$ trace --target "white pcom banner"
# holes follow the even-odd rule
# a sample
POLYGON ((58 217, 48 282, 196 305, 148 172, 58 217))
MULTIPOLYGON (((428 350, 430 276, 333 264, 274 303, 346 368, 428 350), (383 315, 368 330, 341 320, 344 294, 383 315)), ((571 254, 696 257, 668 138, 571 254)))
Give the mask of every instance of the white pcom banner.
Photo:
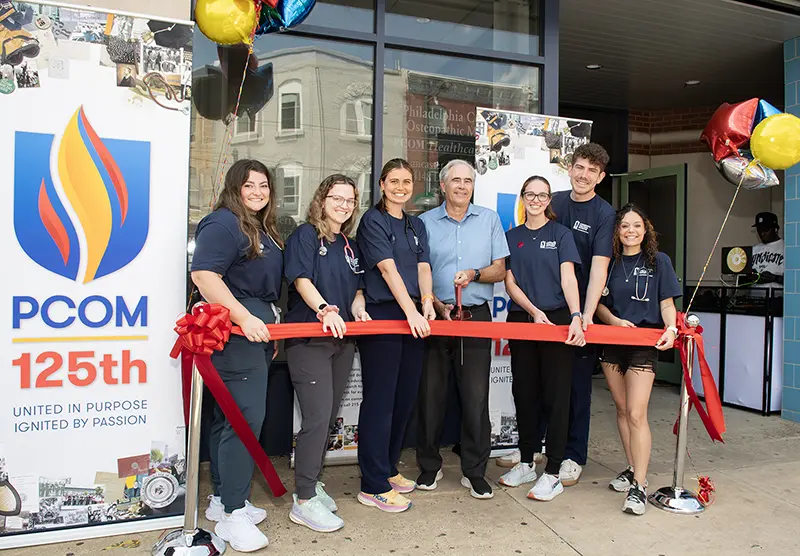
POLYGON ((6 199, 0 208, 0 257, 2 261, 0 375, 0 549, 4 548, 169 527, 180 523, 184 508, 185 442, 179 367, 169 357, 175 321, 185 310, 190 91, 181 85, 181 72, 191 65, 191 26, 76 8, 0 2, 0 31, 15 37, 7 46, 0 71, 0 104, 4 118, 0 131, 0 189, 6 199))
MULTIPOLYGON (((475 166, 477 172, 474 195, 474 204, 493 209, 499 214, 504 231, 525 223, 525 209, 520 197, 521 186, 529 176, 538 175, 546 178, 550 183, 553 192, 570 189, 568 171, 575 148, 590 141, 592 122, 587 121, 477 107, 476 120, 476 141, 475 166)), ((519 441, 512 391, 512 380, 507 340, 493 340, 489 408, 492 429, 492 447, 496 450, 515 447, 519 441)), ((492 310, 493 320, 502 322, 506 320, 508 297, 501 282, 495 288, 492 310)))

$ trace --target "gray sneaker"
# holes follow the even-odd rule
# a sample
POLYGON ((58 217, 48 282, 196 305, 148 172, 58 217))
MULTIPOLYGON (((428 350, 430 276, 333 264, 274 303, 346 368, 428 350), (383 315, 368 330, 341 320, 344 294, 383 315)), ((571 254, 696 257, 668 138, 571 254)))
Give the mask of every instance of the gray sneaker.
POLYGON ((625 470, 621 472, 613 479, 609 483, 609 489, 619 492, 627 492, 634 481, 634 474, 632 466, 628 466, 625 470))
POLYGON ((289 516, 291 521, 297 524, 305 526, 317 532, 332 532, 341 529, 344 525, 343 520, 331 512, 321 501, 318 495, 302 504, 298 504, 297 495, 294 493, 293 498, 294 502, 289 516))
POLYGON ((634 480, 629 489, 625 500, 622 507, 623 512, 634 515, 642 515, 645 513, 647 501, 647 494, 645 488, 640 485, 634 480))
POLYGON ((316 484, 315 494, 330 512, 337 512, 338 508, 335 502, 332 497, 330 497, 324 489, 325 485, 323 482, 319 481, 316 484))

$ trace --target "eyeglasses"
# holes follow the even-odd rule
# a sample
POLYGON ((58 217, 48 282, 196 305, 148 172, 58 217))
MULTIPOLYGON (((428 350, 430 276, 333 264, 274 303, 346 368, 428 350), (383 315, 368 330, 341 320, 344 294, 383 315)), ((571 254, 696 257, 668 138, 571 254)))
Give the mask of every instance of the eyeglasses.
POLYGON ((535 200, 541 203, 548 201, 552 196, 548 193, 543 193, 525 192, 523 195, 524 200, 530 202, 535 200))
POLYGON ((356 207, 356 202, 355 198, 345 198, 341 196, 337 195, 330 195, 325 198, 331 198, 335 206, 340 206, 344 205, 348 208, 352 209, 356 207))

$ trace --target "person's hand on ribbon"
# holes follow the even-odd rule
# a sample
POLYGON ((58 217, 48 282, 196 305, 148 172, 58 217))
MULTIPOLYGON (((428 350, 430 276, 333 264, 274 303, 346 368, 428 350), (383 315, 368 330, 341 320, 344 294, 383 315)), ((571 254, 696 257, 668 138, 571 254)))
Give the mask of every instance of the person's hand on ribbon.
POLYGON ((411 314, 407 315, 407 321, 414 338, 424 338, 430 335, 430 325, 427 318, 415 310, 411 314))
MULTIPOLYGON (((431 321, 436 319, 436 312, 433 305, 433 301, 434 297, 433 294, 428 294, 423 296, 422 305, 422 315, 426 320, 431 321)), ((428 325, 428 331, 430 331, 430 327, 428 325)))
POLYGON ((247 339, 252 342, 270 342, 270 333, 265 323, 261 319, 249 313, 242 321, 239 326, 247 339))
POLYGON ((322 320, 323 331, 326 332, 330 331, 332 335, 336 338, 342 339, 346 333, 347 328, 344 321, 337 311, 329 311, 324 313, 322 320))
POLYGON ((353 315, 356 321, 365 322, 372 320, 366 309, 362 308, 358 308, 353 315))
POLYGON ((618 318, 615 317, 615 319, 612 323, 613 326, 625 327, 630 328, 637 328, 634 324, 627 320, 618 318))
POLYGON ((533 322, 539 324, 543 324, 554 325, 548 318, 544 312, 538 308, 534 307, 533 313, 532 311, 531 316, 533 318, 533 322))
POLYGON ((674 344, 677 337, 677 328, 668 327, 664 332, 658 341, 655 345, 656 348, 661 351, 665 351, 670 349, 674 347, 674 344))
POLYGON ((585 314, 584 315, 582 319, 582 329, 584 332, 588 330, 589 326, 593 324, 593 315, 589 315, 585 314))
POLYGON ((580 317, 576 316, 572 318, 569 327, 568 336, 565 344, 581 347, 585 346, 586 342, 580 317))

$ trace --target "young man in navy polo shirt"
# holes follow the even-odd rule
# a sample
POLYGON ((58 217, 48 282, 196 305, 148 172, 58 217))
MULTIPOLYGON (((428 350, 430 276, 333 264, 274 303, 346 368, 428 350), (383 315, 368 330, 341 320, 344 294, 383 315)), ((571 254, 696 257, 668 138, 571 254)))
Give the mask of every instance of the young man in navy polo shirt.
MULTIPOLYGON (((554 193, 551 205, 558 222, 571 229, 581 260, 576 272, 583 311, 582 317, 584 331, 591 324, 606 281, 611 254, 616 212, 610 204, 596 194, 595 187, 604 179, 609 157, 605 149, 597 143, 589 143, 579 147, 574 153, 569 172, 571 190, 554 193)), ((563 486, 571 486, 577 483, 587 459, 592 385, 592 376, 597 360, 596 346, 588 344, 584 347, 576 349, 570 400, 569 440, 559 475, 563 486)))

